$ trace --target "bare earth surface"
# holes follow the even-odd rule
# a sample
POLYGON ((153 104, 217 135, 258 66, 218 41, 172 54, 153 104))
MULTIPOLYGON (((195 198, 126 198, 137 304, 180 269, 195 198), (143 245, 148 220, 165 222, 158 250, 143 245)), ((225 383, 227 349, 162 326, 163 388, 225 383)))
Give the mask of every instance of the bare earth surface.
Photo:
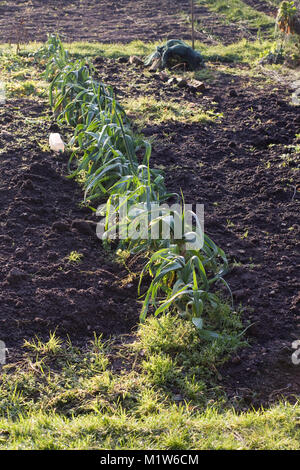
POLYGON ((21 346, 24 340, 37 334, 47 338, 49 331, 57 329, 59 335, 72 337, 76 341, 93 337, 93 331, 101 331, 105 335, 125 333, 138 322, 138 312, 136 291, 132 284, 126 287, 127 270, 111 261, 108 253, 103 251, 97 237, 90 210, 79 208, 82 197, 81 189, 74 181, 66 179, 66 159, 53 157, 52 152, 41 152, 37 142, 45 141, 49 132, 49 124, 43 127, 32 124, 28 127, 23 125, 24 118, 31 119, 39 118, 50 111, 47 107, 29 100, 15 100, 0 108, 0 148, 6 147, 0 158, 0 192, 1 202, 0 245, 1 249, 0 260, 0 337, 12 351, 21 346), (73 251, 81 253, 82 259, 79 264, 70 262, 68 256, 73 251), (119 288, 122 282, 125 288, 119 288), (34 134, 34 141, 29 139, 34 134))
MULTIPOLYGON (((153 41, 174 38, 190 39, 190 26, 188 20, 188 14, 190 10, 190 0, 140 0, 136 1, 124 0, 101 1, 51 0, 46 2, 41 0, 24 1, 17 0, 4 2, 6 3, 0 6, 0 42, 16 42, 19 35, 23 40, 36 41, 44 41, 47 37, 47 33, 59 32, 66 41, 80 41, 121 42, 127 43, 133 40, 153 41)), ((196 32, 196 38, 204 42, 210 43, 220 39, 224 44, 234 42, 243 37, 252 37, 257 31, 247 31, 234 24, 224 24, 220 15, 209 12, 205 7, 195 6, 195 13, 198 24, 196 32)))

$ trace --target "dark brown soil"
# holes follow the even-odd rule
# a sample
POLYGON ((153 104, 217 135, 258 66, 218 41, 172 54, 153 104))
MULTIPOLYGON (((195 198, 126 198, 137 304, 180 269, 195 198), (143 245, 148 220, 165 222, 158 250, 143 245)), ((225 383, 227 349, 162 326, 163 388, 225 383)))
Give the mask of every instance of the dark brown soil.
MULTIPOLYGON (((42 0, 25 1, 21 0, 9 0, 0 5, 0 42, 10 42, 14 43, 32 41, 43 41, 47 39, 47 33, 58 32, 66 41, 79 41, 122 42, 127 43, 133 40, 155 41, 176 38, 187 40, 191 38, 189 18, 190 6, 190 0, 140 0, 136 1, 128 0, 117 0, 96 2, 91 0, 50 0, 46 2, 42 0)), ((206 8, 195 5, 195 19, 198 24, 196 30, 196 38, 209 44, 219 38, 224 44, 233 42, 244 37, 251 37, 255 31, 251 32, 234 24, 228 25, 219 15, 209 12, 206 8)))
POLYGON ((270 2, 262 0, 243 0, 244 2, 253 8, 259 11, 269 15, 272 16, 276 16, 277 14, 278 9, 275 5, 270 3, 270 2))
POLYGON ((222 371, 224 383, 230 397, 243 397, 253 405, 265 404, 281 395, 292 397, 300 392, 300 368, 291 363, 291 343, 300 337, 300 245, 299 228, 300 183, 298 169, 297 156, 284 166, 283 154, 293 155, 286 146, 299 143, 294 135, 299 132, 300 118, 299 108, 290 105, 291 92, 288 87, 276 84, 267 84, 261 79, 238 76, 237 66, 233 68, 234 73, 219 73, 217 65, 213 64, 215 77, 203 95, 163 83, 156 74, 150 80, 142 71, 126 64, 117 64, 112 60, 101 61, 96 64, 100 77, 118 89, 119 98, 141 94, 155 96, 158 100, 171 98, 183 103, 189 102, 209 109, 213 107, 225 116, 220 122, 209 125, 172 122, 157 126, 147 126, 142 132, 156 139, 152 156, 152 165, 162 165, 166 168, 167 188, 178 192, 181 187, 187 203, 205 203, 205 220, 206 232, 225 250, 234 266, 227 278, 233 293, 235 305, 242 305, 245 309, 243 316, 245 324, 252 324, 245 335, 251 347, 245 349, 238 355, 222 371))
POLYGON ((47 143, 50 126, 41 120, 50 111, 43 105, 28 100, 10 101, 0 108, 0 195, 1 199, 0 248, 0 335, 12 355, 20 347, 24 340, 37 335, 46 338, 56 329, 58 336, 69 336, 75 344, 93 337, 94 331, 105 336, 116 335, 129 332, 137 323, 138 317, 136 286, 127 280, 128 273, 123 267, 112 262, 108 253, 103 250, 97 237, 91 211, 79 207, 83 192, 73 180, 65 179, 67 156, 55 157, 52 153, 43 151, 38 145, 47 143), (73 250, 83 255, 80 263, 72 263, 67 258, 73 250), (30 120, 30 124, 24 125, 25 118, 30 120))

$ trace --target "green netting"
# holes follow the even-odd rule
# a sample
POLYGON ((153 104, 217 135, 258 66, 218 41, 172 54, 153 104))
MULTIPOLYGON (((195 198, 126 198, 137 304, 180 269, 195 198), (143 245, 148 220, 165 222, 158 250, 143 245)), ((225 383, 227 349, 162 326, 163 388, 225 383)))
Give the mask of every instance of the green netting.
POLYGON ((146 58, 144 62, 146 66, 154 65, 158 68, 169 68, 173 66, 181 63, 185 63, 189 69, 194 70, 201 67, 205 66, 203 57, 199 52, 194 50, 189 46, 182 41, 173 39, 168 41, 165 45, 157 47, 155 52, 154 52, 146 58))

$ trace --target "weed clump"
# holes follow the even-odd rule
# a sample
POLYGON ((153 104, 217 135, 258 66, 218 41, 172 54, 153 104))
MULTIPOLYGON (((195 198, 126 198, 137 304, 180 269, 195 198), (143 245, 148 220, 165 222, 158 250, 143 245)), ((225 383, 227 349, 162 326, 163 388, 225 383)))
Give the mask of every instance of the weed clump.
POLYGON ((182 400, 191 400, 200 403, 204 403, 209 395, 208 382, 212 389, 219 389, 216 381, 218 377, 217 368, 224 363, 233 352, 246 344, 241 338, 242 326, 238 313, 233 317, 229 308, 223 304, 218 315, 214 312, 207 313, 212 323, 222 331, 222 335, 213 341, 208 341, 200 337, 198 332, 191 323, 185 321, 177 315, 166 314, 157 319, 150 316, 138 331, 138 340, 132 347, 143 355, 141 366, 147 374, 148 379, 152 385, 161 387, 173 397, 177 395, 182 400))

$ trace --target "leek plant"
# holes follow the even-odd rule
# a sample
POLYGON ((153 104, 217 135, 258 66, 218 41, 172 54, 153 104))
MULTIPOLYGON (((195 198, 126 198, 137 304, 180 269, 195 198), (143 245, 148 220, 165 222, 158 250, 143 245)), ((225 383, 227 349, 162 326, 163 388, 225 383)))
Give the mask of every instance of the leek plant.
POLYGON ((72 61, 57 36, 50 36, 47 43, 35 56, 47 60, 46 77, 51 80, 50 89, 50 102, 59 123, 65 122, 74 128, 74 133, 71 143, 74 149, 69 160, 70 178, 85 172, 84 199, 88 203, 94 200, 107 200, 103 210, 106 217, 105 231, 103 238, 109 239, 110 232, 118 226, 120 233, 130 234, 131 229, 143 224, 143 228, 136 237, 124 236, 121 241, 133 254, 142 252, 150 257, 140 275, 139 294, 145 273, 153 278, 144 298, 140 321, 145 319, 149 311, 154 308, 155 316, 167 310, 175 309, 184 317, 191 320, 200 333, 208 338, 215 337, 217 333, 205 330, 204 319, 205 305, 217 308, 220 302, 219 297, 212 290, 213 286, 220 281, 227 285, 223 277, 229 267, 223 251, 206 235, 201 230, 200 222, 193 213, 198 232, 187 231, 184 225, 184 211, 163 209, 153 218, 153 205, 166 201, 171 198, 183 202, 179 195, 167 193, 162 171, 150 168, 151 144, 134 134, 123 108, 115 99, 113 89, 93 79, 93 66, 85 60, 72 61), (186 249, 187 244, 193 238, 201 237, 203 242, 197 248, 186 249), (183 237, 178 238, 174 229, 176 220, 182 220, 183 237), (117 216, 123 204, 127 206, 126 216, 122 218, 117 216), (161 235, 162 224, 168 228, 170 235, 166 238, 161 235), (158 233, 158 237, 152 237, 153 229, 158 233), (115 220, 115 225, 108 224, 111 220, 115 220))

